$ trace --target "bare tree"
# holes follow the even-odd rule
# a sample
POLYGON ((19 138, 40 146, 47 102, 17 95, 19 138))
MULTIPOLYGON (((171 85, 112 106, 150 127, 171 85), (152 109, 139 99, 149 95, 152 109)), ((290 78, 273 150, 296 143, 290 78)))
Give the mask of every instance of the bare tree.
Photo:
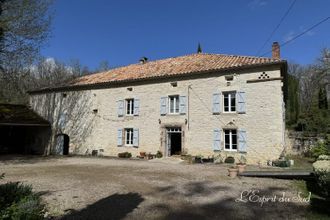
POLYGON ((40 48, 49 36, 51 20, 51 16, 50 7, 53 0, 0 0, 0 102, 9 102, 19 103, 26 101, 25 89, 26 87, 25 81, 29 81, 29 69, 28 69, 39 55, 40 48))
POLYGON ((104 60, 105 61, 101 61, 99 64, 98 69, 97 67, 96 72, 102 72, 110 70, 111 68, 108 61, 104 60))
POLYGON ((324 85, 326 81, 330 76, 330 54, 329 49, 322 49, 321 56, 317 59, 315 63, 310 65, 304 66, 297 64, 288 64, 288 73, 294 76, 298 79, 299 83, 299 99, 300 103, 301 111, 306 112, 310 112, 314 103, 315 105, 315 100, 318 95, 319 89, 324 85))
POLYGON ((38 56, 40 48, 45 41, 49 36, 51 20, 50 6, 53 0, 0 0, 0 55, 1 61, 0 65, 4 70, 12 66, 23 67, 31 64, 36 57, 38 56))

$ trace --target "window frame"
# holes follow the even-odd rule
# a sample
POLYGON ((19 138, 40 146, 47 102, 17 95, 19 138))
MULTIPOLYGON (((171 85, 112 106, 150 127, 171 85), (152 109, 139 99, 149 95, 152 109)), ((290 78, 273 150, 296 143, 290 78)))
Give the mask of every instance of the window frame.
POLYGON ((128 146, 133 146, 134 133, 134 129, 132 128, 125 128, 124 131, 124 138, 125 144, 123 145, 128 146))
POLYGON ((223 109, 223 113, 237 113, 237 91, 227 91, 222 93, 223 107, 222 105, 223 109), (228 111, 225 110, 225 95, 228 95, 228 111), (235 110, 234 111, 230 110, 232 109, 232 95, 234 95, 234 106, 235 110))
POLYGON ((223 131, 224 137, 224 141, 223 142, 224 144, 224 148, 223 148, 225 151, 238 152, 238 129, 224 129, 223 131), (232 131, 236 131, 236 149, 233 149, 233 135, 232 131), (229 149, 226 148, 226 131, 229 131, 229 149))
POLYGON ((129 99, 125 99, 125 115, 128 116, 134 116, 134 99, 132 98, 127 98, 129 99), (127 108, 130 107, 130 109, 127 108), (130 105, 129 103, 130 101, 130 105), (131 113, 128 113, 129 112, 131 113))
POLYGON ((178 95, 169 95, 168 98, 168 114, 172 115, 176 115, 180 114, 180 96, 178 95), (171 98, 173 98, 173 108, 174 112, 171 112, 171 98))

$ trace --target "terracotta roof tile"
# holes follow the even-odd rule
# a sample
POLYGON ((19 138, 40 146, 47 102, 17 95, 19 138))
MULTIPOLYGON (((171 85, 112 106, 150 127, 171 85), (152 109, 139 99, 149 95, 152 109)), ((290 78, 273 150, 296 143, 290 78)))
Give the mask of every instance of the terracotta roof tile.
POLYGON ((108 71, 80 77, 69 83, 69 86, 96 84, 103 83, 133 80, 178 75, 183 75, 185 74, 228 69, 238 67, 246 67, 256 65, 279 63, 284 62, 281 60, 263 57, 241 56, 218 54, 212 54, 198 53, 189 55, 147 62, 143 64, 139 63, 113 69, 108 71))

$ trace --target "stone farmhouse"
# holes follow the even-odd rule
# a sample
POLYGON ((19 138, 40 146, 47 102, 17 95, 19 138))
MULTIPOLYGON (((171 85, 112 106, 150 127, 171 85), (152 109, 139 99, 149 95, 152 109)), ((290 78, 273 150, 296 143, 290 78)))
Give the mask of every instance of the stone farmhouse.
POLYGON ((220 154, 222 158, 233 155, 237 160, 244 156, 248 163, 265 163, 269 160, 277 159, 284 150, 285 136, 285 82, 287 71, 287 62, 280 59, 280 49, 278 43, 273 43, 272 48, 272 58, 200 53, 153 61, 142 58, 139 63, 113 69, 108 71, 81 77, 61 86, 30 91, 30 105, 39 114, 52 124, 52 137, 45 154, 95 154, 116 157, 118 153, 128 151, 135 157, 141 152, 154 153, 160 151, 167 157, 178 154, 202 155, 208 157, 220 154))

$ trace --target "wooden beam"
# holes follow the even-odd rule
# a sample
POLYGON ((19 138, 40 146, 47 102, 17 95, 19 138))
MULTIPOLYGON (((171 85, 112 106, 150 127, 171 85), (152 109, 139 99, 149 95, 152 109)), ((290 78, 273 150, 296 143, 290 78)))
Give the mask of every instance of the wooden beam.
POLYGON ((279 80, 283 80, 283 77, 277 77, 275 78, 260 79, 248 80, 247 79, 246 83, 252 83, 263 82, 270 81, 279 80))

